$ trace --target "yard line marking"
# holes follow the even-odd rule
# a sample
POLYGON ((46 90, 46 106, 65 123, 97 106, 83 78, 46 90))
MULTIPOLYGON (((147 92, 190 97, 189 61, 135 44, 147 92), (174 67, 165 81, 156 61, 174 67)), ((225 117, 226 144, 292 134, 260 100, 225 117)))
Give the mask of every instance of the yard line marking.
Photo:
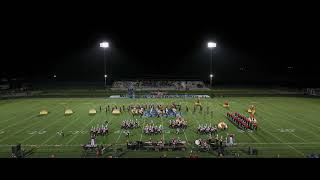
MULTIPOLYGON (((60 119, 55 121, 51 123, 47 126, 41 129, 40 131, 42 131, 49 128, 53 125, 57 123, 62 121, 64 119, 62 118, 60 119)), ((20 143, 22 143, 36 135, 37 134, 34 134, 22 140, 20 143)), ((75 107, 79 107, 79 105, 78 105, 75 107)), ((73 109, 77 109, 79 108, 75 108, 73 109)))
MULTIPOLYGON (((34 115, 34 114, 30 116, 21 120, 22 121, 18 121, 15 123, 11 124, 8 126, 0 130, 5 130, 11 127, 21 123, 27 122, 27 120, 37 117, 39 115, 34 115)), ((57 109, 59 106, 60 105, 55 105, 53 109, 57 109)))
MULTIPOLYGON (((277 124, 272 121, 274 120, 270 120, 273 118, 271 118, 266 121, 263 122, 268 122, 270 124, 274 127, 279 127, 280 128, 282 127, 277 124)), ((291 132, 289 132, 290 134, 305 142, 307 141, 303 138, 299 136, 298 136, 295 134, 291 132)), ((269 113, 261 109, 259 110, 262 111, 262 112, 270 117, 271 117, 273 116, 269 113)), ((265 107, 266 106, 262 104, 259 106, 261 106, 265 107)))
MULTIPOLYGON (((300 154, 301 154, 305 155, 303 153, 292 146, 287 145, 289 146, 289 147, 300 154)), ((298 136, 293 133, 289 132, 290 133, 295 136, 299 138, 300 139, 301 139, 305 142, 307 141, 302 138, 298 136)), ((271 132, 270 133, 266 130, 265 129, 266 132, 274 137, 275 137, 282 142, 284 142, 280 140, 277 136, 273 136, 271 132)), ((268 113, 267 113, 264 111, 260 109, 260 110, 266 114, 270 114, 268 113)), ((271 123, 273 121, 269 120, 271 121, 267 121, 271 123)), ((263 104, 262 106, 264 106, 263 104)))
MULTIPOLYGON (((17 117, 19 115, 22 115, 20 114, 19 113, 18 111, 18 114, 14 114, 14 116, 5 120, 1 120, 0 123, 8 122, 8 121, 17 117)), ((40 104, 34 104, 31 108, 30 106, 31 109, 37 108, 42 105, 40 104)), ((34 112, 29 112, 24 115, 26 115, 34 112)), ((16 103, 21 104, 23 101, 19 102, 16 103)))
MULTIPOLYGON (((290 134, 300 139, 305 142, 306 140, 303 138, 296 135, 295 133, 289 132, 290 134)), ((268 122, 276 126, 282 128, 280 126, 274 123, 273 122, 270 118, 267 122, 268 122)), ((269 114, 269 117, 271 117, 271 114, 266 112, 267 111, 263 111, 262 109, 260 109, 263 113, 268 114, 269 114)), ((298 126, 293 125, 296 127, 298 126)), ((288 122, 287 120, 286 122, 288 122)), ((290 124, 292 124, 291 122, 290 124)))
MULTIPOLYGON (((61 131, 65 129, 67 127, 68 127, 78 121, 79 118, 80 120, 79 114, 77 114, 77 116, 76 120, 72 121, 70 121, 72 122, 67 125, 63 127, 61 131)), ((42 144, 46 143, 47 142, 51 139, 57 136, 56 132, 54 135, 49 138, 44 142, 42 144)), ((107 126, 109 123, 108 121, 107 126)))
POLYGON ((187 142, 187 144, 188 142, 189 144, 188 139, 184 130, 185 129, 182 129, 187 142))
POLYGON ((27 126, 24 128, 18 131, 13 134, 9 135, 4 138, 0 139, 0 143, 1 142, 4 140, 5 140, 14 135, 16 135, 22 132, 30 127, 34 126, 42 122, 43 121, 38 120, 40 121, 33 122, 35 123, 30 123, 29 126, 27 126))
POLYGON ((119 140, 121 136, 124 131, 122 130, 121 130, 119 135, 115 143, 116 145, 119 140))
MULTIPOLYGON (((298 129, 303 129, 305 132, 313 134, 315 136, 320 137, 320 136, 312 131, 308 130, 301 126, 300 127, 290 121, 284 121, 286 122, 293 125, 294 126, 298 129)), ((274 111, 281 112, 283 114, 284 114, 284 113, 278 110, 273 104, 269 103, 267 104, 269 104, 273 107, 274 111)), ((281 115, 283 116, 285 115, 281 115)), ((289 117, 288 115, 287 117, 289 117)))
MULTIPOLYGON (((67 125, 63 127, 60 131, 64 130, 67 126, 68 127, 76 122, 81 118, 79 117, 76 118, 76 119, 72 121, 67 125)), ((40 144, 40 145, 44 144, 48 142, 53 138, 57 136, 57 135, 55 132, 54 135, 50 136, 52 137, 47 138, 47 140, 40 144)))
MULTIPOLYGON (((301 123, 301 119, 293 115, 292 115, 286 111, 287 112, 283 112, 286 110, 281 110, 283 111, 279 110, 282 108, 277 107, 270 103, 268 104, 271 104, 274 108, 274 109, 283 114, 287 116, 288 117, 292 117, 292 118, 300 121, 301 123)), ((304 124, 309 124, 309 125, 314 127, 320 129, 320 127, 308 122, 309 121, 303 121, 304 124)))
POLYGON ((303 156, 305 156, 305 154, 297 149, 290 145, 288 145, 289 147, 297 152, 303 156))
POLYGON ((142 129, 140 137, 140 140, 139 141, 143 140, 142 139, 142 135, 143 137, 145 123, 145 119, 143 119, 144 123, 143 121, 142 129))
MULTIPOLYGON (((88 128, 91 123, 98 117, 96 115, 95 117, 91 119, 87 125, 85 127, 80 130, 83 131, 87 128, 88 128)), ((79 134, 74 135, 71 139, 68 140, 66 144, 68 145, 72 140, 76 138, 79 134)))
MULTIPOLYGON (((20 123, 28 122, 26 121, 30 119, 31 118, 36 117, 39 115, 34 115, 34 114, 25 118, 20 121, 15 122, 17 123, 11 124, 7 127, 3 129, 5 129, 9 128, 9 126, 11 127, 20 123)), ((42 105, 40 103, 38 104, 33 107, 32 108, 32 109, 37 108, 42 105)), ((59 106, 60 105, 57 105, 53 106, 53 109, 56 110, 59 106)), ((28 111, 25 115, 27 114, 34 113, 31 109, 29 113, 28 111)))
POLYGON ((161 116, 162 126, 163 130, 162 135, 163 141, 165 141, 165 138, 164 133, 165 135, 164 128, 164 124, 163 126, 164 122, 163 124, 163 118, 161 116))

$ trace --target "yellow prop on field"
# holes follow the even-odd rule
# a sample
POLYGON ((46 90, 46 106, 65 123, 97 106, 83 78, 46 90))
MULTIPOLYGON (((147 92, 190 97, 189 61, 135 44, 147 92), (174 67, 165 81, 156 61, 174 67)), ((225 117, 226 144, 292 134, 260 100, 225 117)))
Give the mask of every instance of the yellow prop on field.
POLYGON ((41 115, 48 115, 48 110, 41 110, 39 114, 39 115, 43 116, 41 115))
POLYGON ((251 105, 247 111, 249 113, 254 115, 256 111, 256 109, 254 105, 251 105))
POLYGON ((90 109, 89 111, 89 115, 95 115, 97 113, 96 109, 90 109))
POLYGON ((225 122, 221 122, 218 124, 218 128, 221 129, 227 129, 228 127, 226 123, 225 122))
POLYGON ((120 110, 118 109, 114 109, 112 112, 113 115, 119 115, 120 114, 120 110))
POLYGON ((200 98, 197 98, 196 102, 193 104, 196 106, 201 106, 200 98))
POLYGON ((72 115, 73 113, 74 112, 70 109, 66 109, 64 114, 67 115, 72 115))

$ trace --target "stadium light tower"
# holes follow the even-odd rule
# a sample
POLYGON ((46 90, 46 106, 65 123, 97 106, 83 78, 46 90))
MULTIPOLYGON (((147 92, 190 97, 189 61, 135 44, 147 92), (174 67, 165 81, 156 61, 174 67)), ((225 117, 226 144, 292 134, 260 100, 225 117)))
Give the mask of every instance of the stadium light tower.
POLYGON ((208 42, 207 47, 208 45, 208 47, 211 51, 211 57, 210 72, 210 76, 209 74, 210 80, 210 87, 212 87, 212 80, 214 76, 213 71, 212 64, 213 66, 213 50, 216 46, 216 43, 214 42, 208 42))
POLYGON ((106 81, 107 77, 106 70, 106 58, 105 51, 108 47, 109 49, 109 43, 107 42, 102 42, 101 44, 100 42, 100 47, 103 48, 104 54, 104 86, 106 90, 106 81))

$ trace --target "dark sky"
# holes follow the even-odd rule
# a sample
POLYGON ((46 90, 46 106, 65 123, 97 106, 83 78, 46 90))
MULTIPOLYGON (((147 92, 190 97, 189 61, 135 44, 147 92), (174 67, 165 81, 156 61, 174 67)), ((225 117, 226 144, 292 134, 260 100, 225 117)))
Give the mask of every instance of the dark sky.
POLYGON ((319 40, 317 21, 317 15, 314 8, 296 5, 269 5, 260 4, 250 7, 245 4, 241 6, 220 6, 214 3, 192 4, 186 5, 181 3, 160 5, 156 4, 130 4, 114 6, 104 4, 93 6, 69 4, 65 6, 41 5, 33 6, 28 3, 28 7, 11 5, 7 12, 2 12, 2 44, 3 48, 1 69, 2 75, 22 76, 32 80, 46 80, 56 74, 58 80, 71 81, 96 81, 103 76, 103 52, 99 45, 102 40, 109 40, 111 48, 107 50, 108 71, 113 79, 138 78, 144 77, 163 78, 194 78, 207 79, 210 68, 210 52, 206 46, 207 41, 212 40, 217 42, 218 46, 214 51, 213 58, 217 81, 221 83, 266 83, 271 82, 278 83, 287 82, 302 83, 319 81, 317 75, 318 48, 315 43, 319 40))

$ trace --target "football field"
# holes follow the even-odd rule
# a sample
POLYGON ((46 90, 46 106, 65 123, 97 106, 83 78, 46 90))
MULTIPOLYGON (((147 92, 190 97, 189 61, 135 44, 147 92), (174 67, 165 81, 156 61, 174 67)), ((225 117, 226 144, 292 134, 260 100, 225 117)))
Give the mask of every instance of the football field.
POLYGON ((225 157, 233 157, 233 153, 239 153, 241 157, 264 157, 268 158, 283 157, 306 157, 312 153, 320 154, 320 98, 289 97, 219 97, 210 99, 201 99, 203 110, 193 112, 194 99, 115 99, 93 98, 41 98, 0 100, 0 158, 11 157, 11 146, 21 143, 23 149, 29 153, 28 157, 49 157, 53 154, 57 157, 95 157, 95 154, 85 154, 81 146, 90 140, 89 132, 92 126, 100 125, 108 120, 109 134, 103 137, 98 137, 97 143, 109 147, 103 157, 117 154, 121 157, 159 157, 165 154, 169 157, 187 157, 191 150, 200 157, 218 157, 216 152, 197 152, 195 140, 201 138, 207 138, 208 135, 199 135, 196 130, 200 124, 217 124, 225 121, 230 129, 217 133, 225 138, 227 133, 235 133, 236 146, 227 148, 225 157), (169 121, 175 118, 153 118, 134 117, 127 111, 119 115, 112 115, 110 111, 106 112, 104 108, 108 105, 126 106, 137 104, 162 104, 169 105, 173 102, 181 105, 182 116, 188 121, 188 128, 177 135, 174 129, 169 129, 169 121), (154 141, 162 138, 166 141, 172 138, 177 137, 187 142, 187 151, 161 152, 131 151, 126 151, 126 141, 147 141, 151 136, 154 141), (250 105, 256 106, 256 117, 259 127, 257 131, 242 131, 229 122, 225 115, 229 112, 238 112, 247 116, 246 111, 250 105), (133 130, 128 138, 120 127, 123 120, 138 118, 141 127, 133 130), (149 123, 164 126, 164 132, 160 135, 150 136, 143 134, 142 127, 149 123), (249 146, 258 150, 258 155, 248 155, 247 151, 249 146), (65 107, 73 110, 75 114, 68 116, 64 115, 65 107), (48 109, 49 113, 47 116, 38 116, 41 109, 48 109), (93 107, 97 110, 97 115, 91 115, 87 112, 93 107), (231 105, 229 110, 222 107, 226 100, 231 105), (64 132, 64 136, 59 135, 60 130, 64 132), (186 113, 186 106, 190 108, 186 113), (103 107, 100 113, 100 106, 103 107))

